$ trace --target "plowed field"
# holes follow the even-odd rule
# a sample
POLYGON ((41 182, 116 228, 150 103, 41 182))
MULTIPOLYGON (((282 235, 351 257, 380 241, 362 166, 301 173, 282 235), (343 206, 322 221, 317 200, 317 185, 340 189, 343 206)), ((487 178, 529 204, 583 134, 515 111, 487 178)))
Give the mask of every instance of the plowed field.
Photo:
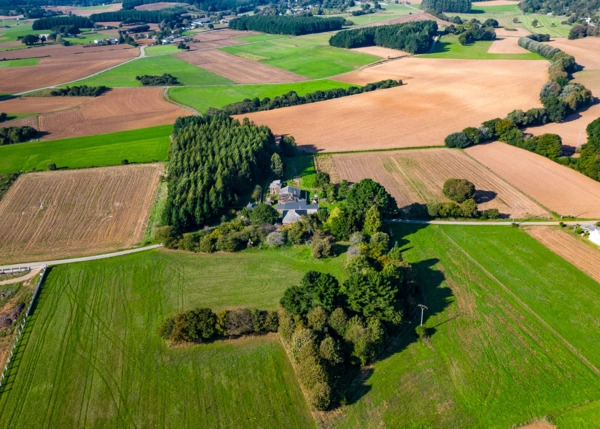
POLYGON ((503 60, 489 61, 415 58, 404 58, 336 77, 337 80, 355 84, 364 84, 390 78, 403 80, 407 85, 318 103, 249 114, 247 116, 257 123, 267 125, 277 134, 292 134, 303 149, 325 152, 443 145, 445 137, 452 132, 475 125, 494 117, 502 117, 515 108, 527 109, 540 105, 539 90, 547 79, 548 62, 544 61, 525 61, 503 60))
POLYGON ((194 39, 201 43, 192 45, 194 49, 210 49, 247 43, 236 38, 260 34, 261 33, 250 31, 238 31, 225 29, 227 30, 211 31, 198 33, 193 35, 194 39))
POLYGON ((573 215, 578 217, 591 218, 600 217, 600 183, 593 180, 567 167, 558 164, 537 154, 502 143, 496 142, 491 144, 479 145, 466 149, 467 154, 471 156, 533 199, 549 209, 563 216, 573 215))
MULTIPOLYGON (((335 171, 332 176, 356 182, 364 178, 370 178, 383 184, 398 202, 399 207, 405 207, 415 202, 426 203, 449 201, 442 193, 443 183, 450 178, 464 178, 473 182, 477 188, 476 200, 481 210, 496 208, 504 215, 521 218, 534 216, 539 217, 546 217, 549 213, 518 190, 460 151, 447 149, 425 149, 389 152, 332 155, 335 171)), ((319 161, 319 166, 324 165, 319 161)))
POLYGON ((93 169, 23 174, 0 202, 0 260, 4 263, 62 258, 71 256, 101 253, 132 246, 141 241, 147 224, 150 210, 163 166, 153 165, 121 166, 93 169))
POLYGON ((176 54, 175 56, 189 63, 211 72, 227 78, 237 83, 246 84, 280 83, 306 81, 307 78, 288 71, 217 50, 212 50, 208 51, 195 51, 176 54))
POLYGON ((535 226, 537 227, 526 227, 526 232, 551 250, 600 283, 600 250, 596 249, 581 240, 584 239, 575 237, 557 227, 535 226))

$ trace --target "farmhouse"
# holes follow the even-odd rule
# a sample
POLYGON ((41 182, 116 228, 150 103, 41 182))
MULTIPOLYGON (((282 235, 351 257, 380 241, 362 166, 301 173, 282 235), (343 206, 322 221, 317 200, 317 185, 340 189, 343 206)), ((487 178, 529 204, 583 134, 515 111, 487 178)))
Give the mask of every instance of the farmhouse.
POLYGON ((282 204, 288 202, 298 201, 301 197, 301 190, 297 188, 287 186, 280 189, 279 194, 278 200, 279 204, 282 204))
POLYGON ((600 229, 596 228, 592 230, 590 230, 589 235, 589 240, 591 241, 595 244, 600 246, 600 229))
POLYGON ((307 204, 306 200, 302 199, 297 201, 283 203, 276 206, 276 210, 283 215, 282 224, 287 225, 295 222, 299 220, 301 216, 306 216, 310 214, 317 213, 319 206, 318 204, 307 204))

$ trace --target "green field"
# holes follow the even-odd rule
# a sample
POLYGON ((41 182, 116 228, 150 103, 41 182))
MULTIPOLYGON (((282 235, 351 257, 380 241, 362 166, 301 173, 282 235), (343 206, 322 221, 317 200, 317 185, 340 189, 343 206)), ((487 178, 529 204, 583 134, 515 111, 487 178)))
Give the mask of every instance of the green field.
POLYGON ((83 32, 76 37, 70 38, 64 38, 73 44, 93 44, 94 40, 107 38, 112 37, 118 38, 118 33, 104 34, 99 34, 95 32, 83 32))
POLYGON ((312 268, 339 275, 345 257, 324 261, 313 261, 307 248, 280 251, 253 251, 232 255, 205 255, 152 251, 118 258, 53 268, 48 277, 34 315, 26 331, 25 346, 17 352, 16 366, 11 367, 7 391, 0 393, 0 427, 20 428, 43 427, 304 427, 314 426, 290 364, 276 336, 252 338, 170 350, 155 332, 157 325, 166 317, 197 306, 207 306, 217 309, 239 306, 275 309, 284 289, 298 281, 305 271, 312 268))
POLYGON ((12 60, 0 61, 0 68, 22 67, 25 66, 33 66, 38 65, 38 58, 28 58, 26 59, 12 60))
POLYGON ((128 62, 115 68, 84 80, 78 81, 80 85, 84 84, 90 86, 105 85, 111 87, 134 87, 143 86, 134 78, 141 75, 161 75, 165 73, 169 73, 178 78, 179 82, 183 85, 224 85, 232 83, 230 80, 202 69, 173 56, 166 55, 148 58, 143 58, 128 62))
POLYGON ((0 146, 0 174, 4 174, 19 171, 46 170, 49 163, 55 163, 58 168, 81 168, 119 165, 124 158, 133 163, 143 163, 166 160, 170 141, 169 137, 172 131, 172 125, 165 125, 151 128, 85 137, 72 138, 60 140, 24 143, 0 146))
POLYGON ((49 30, 32 30, 32 23, 19 22, 9 28, 7 28, 0 30, 0 43, 5 42, 18 40, 18 38, 29 34, 45 34, 49 33, 49 30))
POLYGON ((535 53, 511 54, 488 54, 488 50, 494 41, 478 41, 470 45, 464 46, 458 42, 458 36, 454 35, 447 35, 442 37, 436 44, 433 52, 429 54, 425 54, 419 55, 420 57, 433 58, 475 59, 482 60, 508 59, 519 60, 544 60, 546 59, 535 53))
POLYGON ((145 48, 145 52, 147 56, 154 56, 170 54, 174 53, 181 52, 176 45, 168 44, 170 45, 157 45, 149 46, 145 48))
POLYGON ((173 87, 169 89, 169 97, 175 101, 192 107, 203 113, 211 107, 220 108, 227 104, 243 101, 244 99, 263 98, 268 97, 272 98, 276 96, 282 95, 290 91, 295 91, 300 95, 302 95, 319 90, 325 90, 337 88, 346 88, 353 85, 341 82, 329 80, 316 80, 318 81, 301 82, 281 84, 247 85, 218 86, 196 87, 173 87))
POLYGON ((422 303, 428 306, 425 325, 431 333, 429 343, 415 343, 412 334, 419 313, 411 317, 405 332, 387 352, 388 357, 375 364, 370 377, 361 388, 361 392, 344 411, 344 417, 334 421, 336 427, 359 427, 375 417, 387 427, 420 428, 502 428, 517 427, 534 419, 547 416, 562 427, 594 427, 600 416, 600 384, 597 376, 552 330, 557 332, 597 366, 600 360, 596 342, 591 340, 590 326, 595 326, 600 305, 600 286, 520 230, 504 227, 429 226, 425 228, 407 226, 394 228, 394 237, 403 237, 404 256, 416 269, 417 281, 424 289, 422 303), (533 310, 543 321, 532 315, 533 310))
MULTIPOLYGON (((324 15, 322 17, 339 16, 351 21, 358 26, 389 20, 414 13, 417 6, 409 7, 399 4, 394 4, 389 2, 381 7, 386 10, 381 10, 373 14, 369 14, 357 16, 353 16, 349 13, 337 15, 324 15)), ((347 12, 360 9, 359 7, 348 8, 347 12)))
POLYGON ((322 34, 272 40, 244 45, 240 45, 221 48, 225 52, 251 59, 260 61, 266 64, 284 69, 313 79, 333 76, 352 71, 362 66, 378 61, 380 58, 370 55, 329 46, 328 41, 331 33, 322 34))
POLYGON ((235 39, 239 40, 244 41, 248 43, 261 42, 276 39, 288 38, 292 36, 283 35, 271 34, 257 34, 259 35, 245 36, 237 38, 235 39))

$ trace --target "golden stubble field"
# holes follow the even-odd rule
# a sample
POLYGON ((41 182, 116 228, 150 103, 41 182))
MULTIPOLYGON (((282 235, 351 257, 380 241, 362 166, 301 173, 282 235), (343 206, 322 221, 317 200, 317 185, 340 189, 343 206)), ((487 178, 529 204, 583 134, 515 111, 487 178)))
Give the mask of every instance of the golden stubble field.
POLYGON ((520 218, 531 217, 548 217, 549 213, 517 189, 459 150, 445 149, 418 149, 388 152, 337 154, 331 156, 333 162, 321 162, 322 157, 317 157, 319 167, 323 169, 324 163, 330 167, 324 167, 337 179, 345 179, 351 182, 356 182, 364 178, 370 178, 381 183, 394 197, 401 208, 416 202, 427 203, 450 201, 442 194, 443 183, 450 178, 465 178, 474 183, 477 189, 476 200, 481 210, 496 208, 504 215, 520 218))
POLYGON ((448 134, 469 126, 475 126, 493 117, 503 117, 515 108, 527 109, 541 105, 539 99, 539 90, 547 79, 548 61, 497 60, 493 61, 473 60, 436 59, 412 57, 388 62, 336 77, 337 80, 361 85, 390 78, 403 80, 406 84, 400 87, 372 92, 323 102, 255 113, 246 116, 260 125, 267 125, 277 134, 292 134, 301 148, 318 152, 328 152, 432 146, 441 146, 448 134))
POLYGON ((53 259, 102 253, 130 247, 141 241, 147 225, 150 211, 163 169, 163 164, 148 164, 76 170, 24 174, 15 182, 0 203, 0 261, 5 264, 53 259))

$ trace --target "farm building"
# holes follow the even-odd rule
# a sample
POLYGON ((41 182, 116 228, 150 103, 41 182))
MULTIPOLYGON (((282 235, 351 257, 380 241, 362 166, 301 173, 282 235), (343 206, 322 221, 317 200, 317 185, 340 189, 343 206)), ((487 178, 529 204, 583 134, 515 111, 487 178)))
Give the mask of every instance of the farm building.
POLYGON ((593 242, 595 244, 600 246, 600 231, 598 228, 594 228, 596 229, 590 230, 589 236, 589 240, 593 242))
POLYGON ((279 193, 281 189, 281 180, 274 180, 269 186, 269 193, 272 194, 279 194, 279 193))
POLYGON ((317 213, 319 206, 318 204, 307 204, 306 200, 301 199, 297 201, 292 201, 277 205, 276 208, 277 211, 283 215, 282 224, 285 225, 295 222, 299 220, 301 216, 305 216, 310 214, 317 213))
POLYGON ((281 204, 288 202, 298 201, 301 197, 301 190, 297 188, 287 186, 280 189, 279 194, 278 202, 281 204))

